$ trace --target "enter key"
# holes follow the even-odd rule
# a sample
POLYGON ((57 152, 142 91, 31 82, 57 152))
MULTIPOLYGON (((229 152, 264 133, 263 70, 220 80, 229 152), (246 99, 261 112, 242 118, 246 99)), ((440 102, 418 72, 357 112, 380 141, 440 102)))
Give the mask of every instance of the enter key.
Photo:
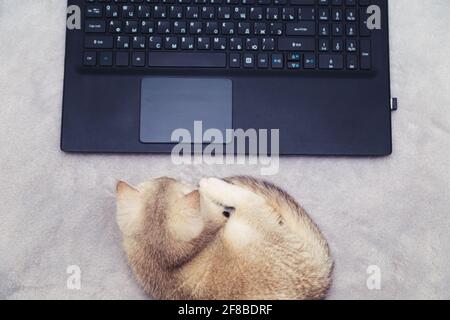
POLYGON ((287 22, 286 29, 286 35, 291 36, 314 36, 316 32, 316 26, 314 21, 300 21, 302 22, 288 23, 287 22))

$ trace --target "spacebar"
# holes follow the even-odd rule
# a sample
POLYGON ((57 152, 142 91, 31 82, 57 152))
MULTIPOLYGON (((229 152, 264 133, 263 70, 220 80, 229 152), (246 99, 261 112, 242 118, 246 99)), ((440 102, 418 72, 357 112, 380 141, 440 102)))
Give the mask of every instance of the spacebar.
POLYGON ((226 67, 226 53, 203 53, 181 52, 149 52, 149 67, 194 67, 217 68, 222 68, 226 67))

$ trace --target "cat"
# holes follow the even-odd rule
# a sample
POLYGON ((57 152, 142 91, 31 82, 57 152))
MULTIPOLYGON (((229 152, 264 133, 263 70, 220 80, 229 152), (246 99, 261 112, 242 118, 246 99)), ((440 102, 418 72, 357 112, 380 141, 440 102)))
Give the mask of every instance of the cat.
POLYGON ((328 245, 318 228, 300 205, 288 194, 273 184, 249 177, 238 176, 224 179, 205 178, 200 181, 199 187, 166 177, 152 180, 133 187, 121 180, 117 185, 117 222, 123 236, 123 246, 132 270, 146 294, 158 299, 236 299, 249 300, 272 299, 324 299, 331 284, 333 264, 328 245))

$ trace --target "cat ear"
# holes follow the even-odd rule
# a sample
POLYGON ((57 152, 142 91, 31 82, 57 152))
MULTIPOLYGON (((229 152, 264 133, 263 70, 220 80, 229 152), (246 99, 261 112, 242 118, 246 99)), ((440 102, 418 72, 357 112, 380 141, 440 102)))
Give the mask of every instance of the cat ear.
POLYGON ((141 204, 140 193, 137 189, 131 186, 127 183, 123 181, 119 181, 116 186, 117 202, 117 222, 122 232, 126 232, 136 216, 140 213, 141 204))
POLYGON ((137 189, 129 185, 127 182, 123 181, 118 181, 116 188, 117 196, 128 196, 139 192, 137 189))
POLYGON ((185 200, 188 207, 196 209, 197 208, 199 208, 200 196, 199 191, 197 190, 195 190, 189 193, 184 196, 184 200, 185 200))

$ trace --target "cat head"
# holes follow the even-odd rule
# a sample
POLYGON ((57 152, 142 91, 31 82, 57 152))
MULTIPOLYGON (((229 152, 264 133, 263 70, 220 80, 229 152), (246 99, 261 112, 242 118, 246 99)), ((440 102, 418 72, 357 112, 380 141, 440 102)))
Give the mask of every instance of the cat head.
POLYGON ((150 254, 155 256, 164 266, 176 266, 188 260, 193 255, 204 247, 226 222, 229 215, 225 208, 221 208, 207 199, 201 199, 200 193, 197 186, 169 178, 163 177, 146 182, 134 187, 123 181, 117 183, 117 223, 123 235, 125 247, 131 250, 138 247, 150 254))

